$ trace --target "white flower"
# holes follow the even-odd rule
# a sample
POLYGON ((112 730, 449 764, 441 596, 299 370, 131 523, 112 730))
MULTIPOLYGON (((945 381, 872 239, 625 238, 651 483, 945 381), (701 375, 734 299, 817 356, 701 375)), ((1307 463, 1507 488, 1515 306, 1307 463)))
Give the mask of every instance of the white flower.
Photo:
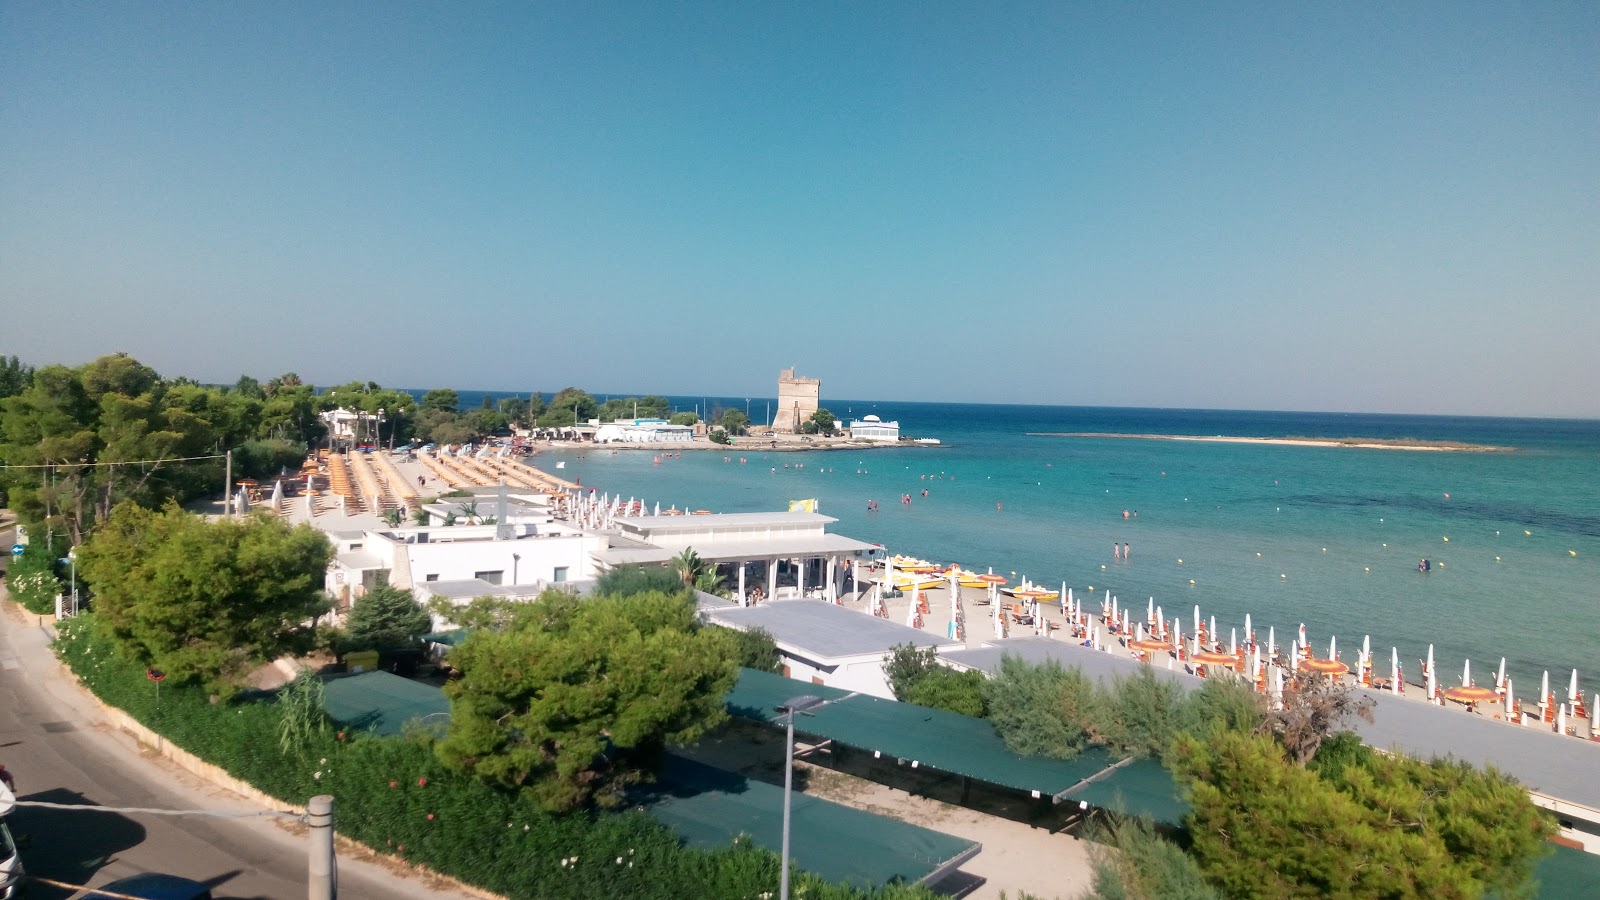
POLYGON ((568 864, 568 859, 564 857, 561 861, 561 866, 565 868, 568 864))
POLYGON ((620 856, 616 858, 616 864, 620 865, 623 861, 623 857, 620 856))
POLYGON ((321 758, 319 764, 326 765, 327 761, 327 759, 325 758, 321 758))
POLYGON ((313 774, 314 779, 320 779, 323 773, 320 771, 318 771, 313 774))

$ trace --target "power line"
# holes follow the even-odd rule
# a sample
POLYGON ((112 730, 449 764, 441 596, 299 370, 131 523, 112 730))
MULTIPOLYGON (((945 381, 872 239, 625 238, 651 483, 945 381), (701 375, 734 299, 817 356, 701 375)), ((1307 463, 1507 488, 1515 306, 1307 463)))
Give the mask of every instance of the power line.
POLYGON ((83 462, 59 462, 40 464, 21 465, 17 464, 0 464, 0 468, 7 469, 37 469, 79 467, 90 467, 147 464, 159 464, 173 462, 190 461, 225 458, 227 454, 213 454, 209 455, 175 458, 163 458, 159 459, 83 462))

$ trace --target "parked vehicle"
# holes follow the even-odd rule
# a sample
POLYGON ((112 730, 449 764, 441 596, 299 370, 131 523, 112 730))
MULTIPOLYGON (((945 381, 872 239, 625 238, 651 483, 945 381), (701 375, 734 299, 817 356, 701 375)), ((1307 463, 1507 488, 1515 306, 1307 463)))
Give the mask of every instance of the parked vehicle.
POLYGON ((0 900, 11 900, 18 895, 24 871, 16 846, 3 818, 14 808, 15 799, 7 781, 0 781, 0 900))

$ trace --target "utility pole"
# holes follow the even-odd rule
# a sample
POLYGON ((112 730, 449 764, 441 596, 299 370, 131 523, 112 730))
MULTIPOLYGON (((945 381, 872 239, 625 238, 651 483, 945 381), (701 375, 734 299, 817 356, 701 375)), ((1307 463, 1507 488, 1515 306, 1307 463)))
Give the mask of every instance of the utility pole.
POLYGON ((233 509, 231 489, 232 451, 230 448, 226 453, 224 501, 225 516, 231 517, 233 509))

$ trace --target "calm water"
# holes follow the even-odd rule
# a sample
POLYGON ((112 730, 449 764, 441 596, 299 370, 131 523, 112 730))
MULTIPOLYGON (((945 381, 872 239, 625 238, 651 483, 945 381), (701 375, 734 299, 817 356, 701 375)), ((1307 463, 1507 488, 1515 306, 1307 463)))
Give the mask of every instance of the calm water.
MULTIPOLYGON (((564 474, 604 490, 668 505, 735 512, 785 509, 790 499, 815 497, 841 533, 903 552, 1093 592, 1096 603, 1106 589, 1141 608, 1150 596, 1168 613, 1216 615, 1224 633, 1251 612, 1260 638, 1275 624, 1282 643, 1302 621, 1320 654, 1335 633, 1347 659, 1370 634, 1380 674, 1387 674, 1389 648, 1397 645, 1410 678, 1431 641, 1444 678, 1455 680, 1468 657, 1481 683, 1505 655, 1519 695, 1532 697, 1546 668, 1561 692, 1573 667, 1587 693, 1600 685, 1600 421, 897 403, 828 402, 840 418, 872 412, 901 421, 903 433, 940 438, 946 447, 788 453, 694 452, 656 463, 649 451, 543 454, 568 460, 564 474), (1026 436, 1041 431, 1261 436, 1404 437, 1518 447, 1515 453, 1448 453, 1026 436), (1131 543, 1131 560, 1113 560, 1111 543, 1131 543), (1430 575, 1415 570, 1423 556, 1434 561, 1430 575)), ((751 408, 760 422, 765 399, 754 399, 751 408)), ((681 409, 705 401, 674 397, 681 409)), ((742 398, 719 403, 743 408, 742 398)))

